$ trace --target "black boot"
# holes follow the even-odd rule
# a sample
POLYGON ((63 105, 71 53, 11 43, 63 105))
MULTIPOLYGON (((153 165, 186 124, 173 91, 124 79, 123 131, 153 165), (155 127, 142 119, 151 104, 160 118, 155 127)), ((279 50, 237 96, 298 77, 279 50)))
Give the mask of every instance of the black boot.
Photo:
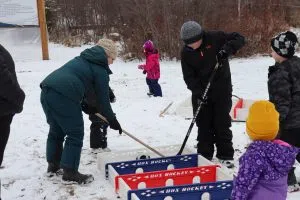
POLYGON ((68 169, 64 169, 63 171, 63 175, 62 177, 63 181, 71 182, 75 182, 79 184, 86 184, 91 183, 94 179, 94 177, 90 174, 82 174, 77 171, 78 170, 68 169))
POLYGON ((151 92, 148 92, 147 94, 148 96, 152 96, 155 95, 151 92))
POLYGON ((55 175, 62 175, 62 171, 59 165, 60 164, 52 163, 48 163, 47 174, 50 178, 51 177, 55 175))

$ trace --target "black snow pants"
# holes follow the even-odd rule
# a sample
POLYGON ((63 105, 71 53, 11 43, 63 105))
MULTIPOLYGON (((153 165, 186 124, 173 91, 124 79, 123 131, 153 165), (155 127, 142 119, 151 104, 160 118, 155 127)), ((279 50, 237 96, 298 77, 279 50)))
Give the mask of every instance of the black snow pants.
POLYGON ((105 122, 94 114, 88 115, 91 122, 90 131, 90 148, 106 148, 107 146, 107 130, 108 126, 106 122, 105 122))
MULTIPOLYGON (((202 107, 196 119, 196 123, 198 127, 198 135, 197 139, 198 141, 197 148, 197 152, 206 158, 210 160, 213 158, 214 152, 214 145, 216 145, 216 151, 217 149, 216 157, 223 160, 233 160, 234 151, 232 141, 232 131, 230 130, 231 124, 231 118, 229 114, 231 109, 232 103, 231 94, 221 97, 223 98, 208 99, 205 104, 202 104, 202 107)), ((198 101, 196 97, 192 96, 193 111, 195 112, 198 107, 198 101)))
POLYGON ((6 115, 4 116, 0 116, 0 167, 2 164, 3 158, 6 145, 9 137, 10 131, 10 125, 12 121, 14 115, 6 115))
MULTIPOLYGON (((293 129, 288 129, 280 130, 279 139, 280 139, 290 144, 299 148, 300 148, 300 128, 295 128, 293 129)), ((288 177, 288 185, 292 185, 297 184, 296 175, 295 177, 294 168, 295 170, 294 166, 289 172, 288 177)), ((300 163, 300 154, 298 154, 296 158, 299 163, 300 163)))

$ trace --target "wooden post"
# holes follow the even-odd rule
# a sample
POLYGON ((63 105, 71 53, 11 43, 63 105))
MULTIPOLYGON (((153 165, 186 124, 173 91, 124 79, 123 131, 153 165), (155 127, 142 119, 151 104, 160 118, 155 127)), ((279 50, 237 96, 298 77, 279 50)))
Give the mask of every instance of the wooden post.
POLYGON ((37 0, 38 14, 39 23, 41 39, 42 50, 42 54, 43 60, 49 60, 48 43, 48 38, 46 22, 45 7, 45 0, 37 0))

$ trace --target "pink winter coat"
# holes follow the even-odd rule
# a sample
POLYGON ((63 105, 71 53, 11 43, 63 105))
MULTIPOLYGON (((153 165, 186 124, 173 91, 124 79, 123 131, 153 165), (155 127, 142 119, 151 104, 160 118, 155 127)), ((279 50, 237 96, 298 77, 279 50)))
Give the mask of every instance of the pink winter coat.
POLYGON ((145 70, 147 74, 147 78, 150 79, 159 79, 160 77, 160 69, 159 58, 159 54, 157 53, 155 54, 150 54, 146 56, 146 64, 140 65, 141 68, 145 70))

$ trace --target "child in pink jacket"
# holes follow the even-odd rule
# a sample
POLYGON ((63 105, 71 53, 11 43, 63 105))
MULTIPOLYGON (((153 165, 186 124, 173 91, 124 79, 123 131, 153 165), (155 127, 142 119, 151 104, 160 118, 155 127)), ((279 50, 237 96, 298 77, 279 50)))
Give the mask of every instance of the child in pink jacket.
POLYGON ((154 47, 153 43, 150 39, 144 43, 143 47, 144 49, 144 53, 146 57, 146 63, 138 66, 139 69, 143 69, 143 73, 148 75, 146 77, 146 82, 149 88, 149 93, 146 93, 150 96, 153 95, 154 97, 158 97, 158 96, 162 97, 162 92, 161 87, 158 82, 158 81, 160 77, 160 71, 159 56, 158 52, 154 47))

